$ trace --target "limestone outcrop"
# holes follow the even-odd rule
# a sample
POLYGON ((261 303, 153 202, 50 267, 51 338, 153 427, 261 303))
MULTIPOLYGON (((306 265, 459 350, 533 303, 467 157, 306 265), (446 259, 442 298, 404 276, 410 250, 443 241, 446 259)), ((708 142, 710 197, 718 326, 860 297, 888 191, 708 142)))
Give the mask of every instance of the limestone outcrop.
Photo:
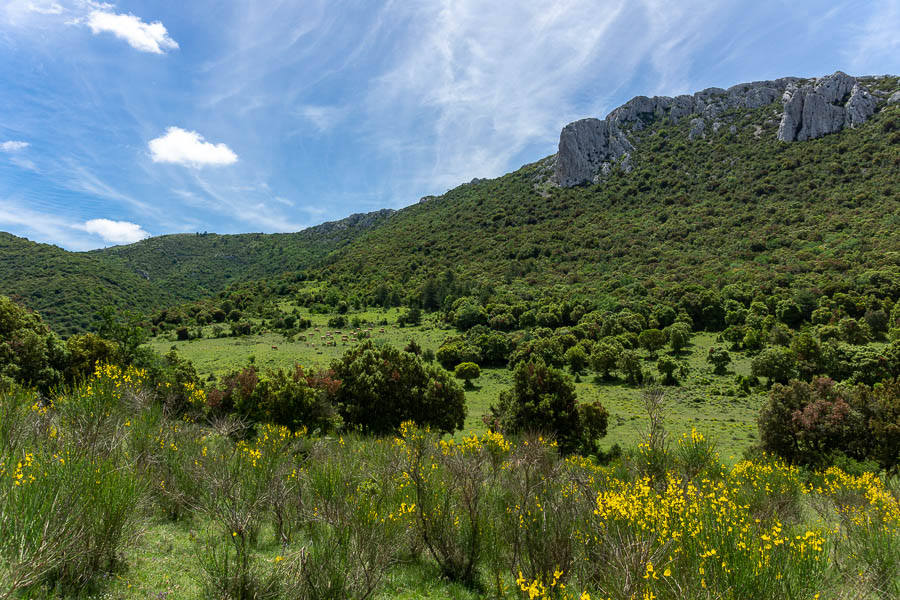
POLYGON ((802 141, 816 138, 842 130, 846 126, 855 127, 867 120, 875 111, 877 105, 875 99, 869 92, 862 88, 856 79, 840 71, 832 75, 817 80, 815 84, 799 86, 792 84, 788 86, 782 97, 784 110, 777 135, 780 141, 802 141))
MULTIPOLYGON (((735 108, 756 109, 781 101, 783 110, 778 129, 778 139, 791 142, 812 139, 863 123, 877 110, 877 100, 859 80, 840 71, 809 83, 794 77, 740 84, 727 89, 709 88, 691 95, 646 97, 638 96, 612 111, 605 119, 587 118, 566 125, 561 132, 553 179, 559 186, 568 187, 598 181, 613 168, 630 169, 634 145, 628 136, 660 120, 675 122, 691 116, 689 140, 705 139, 710 128, 716 134, 723 125, 719 117, 735 108)), ((733 124, 729 129, 733 134, 736 130, 733 124)))

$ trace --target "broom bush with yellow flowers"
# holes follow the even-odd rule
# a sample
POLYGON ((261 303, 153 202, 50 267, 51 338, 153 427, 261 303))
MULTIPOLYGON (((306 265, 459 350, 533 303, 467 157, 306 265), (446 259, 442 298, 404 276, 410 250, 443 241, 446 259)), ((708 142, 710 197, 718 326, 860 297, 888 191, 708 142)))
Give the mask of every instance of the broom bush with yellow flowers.
POLYGON ((763 454, 730 466, 721 463, 712 441, 696 430, 668 440, 660 415, 644 443, 607 467, 579 455, 562 456, 554 440, 529 433, 510 439, 496 432, 452 438, 407 421, 395 434, 378 437, 338 431, 327 437, 276 425, 209 418, 202 410, 170 412, 137 371, 101 365, 86 382, 49 399, 23 389, 0 394, 0 599, 94 595, 141 566, 147 547, 141 531, 169 525, 190 530, 192 553, 179 558, 179 565, 196 583, 195 598, 373 598, 405 593, 395 574, 413 571, 439 589, 454 585, 470 597, 625 600, 699 598, 744 599, 883 598, 900 597, 900 489, 895 478, 869 473, 853 475, 834 467, 814 474, 763 454))

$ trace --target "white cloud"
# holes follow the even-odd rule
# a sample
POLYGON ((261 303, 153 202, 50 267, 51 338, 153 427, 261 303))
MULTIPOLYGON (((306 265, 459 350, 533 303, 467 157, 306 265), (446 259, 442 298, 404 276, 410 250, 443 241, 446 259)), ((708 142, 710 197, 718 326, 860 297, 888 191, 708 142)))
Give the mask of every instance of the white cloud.
POLYGON ((167 50, 177 49, 179 47, 176 41, 170 37, 164 25, 160 22, 145 23, 138 17, 132 14, 120 14, 109 12, 105 10, 94 10, 87 16, 87 24, 95 35, 104 32, 108 32, 125 41, 135 49, 145 52, 162 54, 167 50))
POLYGON ((15 141, 11 140, 0 143, 0 151, 8 153, 18 152, 30 146, 29 142, 19 141, 15 141))
MULTIPOLYGON (((565 123, 586 116, 599 116, 627 99, 618 96, 621 89, 630 87, 642 73, 651 72, 659 92, 681 91, 700 32, 709 26, 711 10, 699 1, 663 5, 661 0, 607 0, 599 10, 597 0, 574 0, 549 4, 540 0, 485 4, 482 0, 448 0, 430 3, 392 3, 393 21, 408 23, 416 33, 400 51, 394 67, 376 80, 367 98, 371 115, 367 122, 383 129, 372 133, 384 154, 405 162, 403 170, 415 172, 414 189, 429 181, 432 191, 452 187, 475 176, 497 176, 517 166, 523 152, 538 144, 550 151, 565 123)), ((645 86, 642 93, 655 92, 645 86)), ((402 198, 405 189, 394 193, 402 198)))
POLYGON ((173 163, 196 168, 209 165, 216 166, 233 164, 238 160, 238 156, 224 143, 215 144, 205 141, 199 133, 182 129, 178 127, 169 127, 165 135, 150 141, 148 145, 154 162, 173 163))
POLYGON ((149 234, 138 225, 127 221, 115 221, 103 218, 87 220, 84 224, 84 230, 91 234, 99 236, 106 242, 118 244, 127 244, 136 242, 149 236, 149 234))

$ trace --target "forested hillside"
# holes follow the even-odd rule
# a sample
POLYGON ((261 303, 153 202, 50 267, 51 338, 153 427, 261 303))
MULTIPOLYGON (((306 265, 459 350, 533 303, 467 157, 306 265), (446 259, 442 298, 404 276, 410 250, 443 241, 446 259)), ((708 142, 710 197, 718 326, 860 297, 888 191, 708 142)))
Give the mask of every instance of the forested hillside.
POLYGON ((55 246, 35 243, 0 232, 0 292, 20 299, 29 307, 40 312, 54 330, 64 335, 93 329, 97 324, 96 313, 107 306, 141 312, 209 296, 221 291, 231 284, 309 268, 329 252, 344 245, 357 234, 388 218, 393 211, 381 211, 365 215, 358 215, 291 234, 242 234, 238 235, 184 234, 155 237, 134 244, 81 253, 68 252, 55 246))

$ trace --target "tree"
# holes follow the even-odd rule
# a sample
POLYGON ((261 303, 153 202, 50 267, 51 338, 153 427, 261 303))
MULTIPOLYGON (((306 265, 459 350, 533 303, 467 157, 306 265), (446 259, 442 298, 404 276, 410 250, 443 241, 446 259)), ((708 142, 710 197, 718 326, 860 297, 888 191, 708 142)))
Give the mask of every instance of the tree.
POLYGON ((4 296, 0 296, 0 389, 12 382, 33 386, 45 392, 62 382, 63 372, 67 366, 69 357, 66 346, 43 322, 38 314, 30 311, 4 296))
POLYGON ((651 357, 655 356, 656 352, 665 346, 667 339, 666 335, 660 329, 651 328, 641 332, 638 337, 638 343, 645 349, 646 349, 651 357))
POLYGON ((733 362, 727 350, 717 347, 711 347, 706 358, 706 362, 712 365, 714 373, 721 375, 726 374, 727 365, 733 362))
POLYGON ((454 372, 455 378, 464 380, 466 387, 472 387, 471 380, 479 378, 481 373, 479 365, 472 362, 464 362, 457 365, 454 372))
POLYGON ((565 354, 565 360, 570 369, 571 373, 576 374, 582 371, 587 366, 589 359, 588 355, 580 344, 568 349, 565 354))
POLYGON ((316 387, 317 378, 306 373, 302 367, 298 366, 292 371, 279 370, 267 373, 267 377, 258 381, 250 394, 239 398, 235 408, 239 414, 245 415, 256 421, 285 426, 295 431, 304 427, 312 431, 329 432, 338 424, 336 411, 326 396, 328 390, 321 386, 316 387))
POLYGON ((624 375, 627 382, 635 385, 640 384, 643 380, 643 374, 640 357, 634 350, 624 350, 620 355, 617 364, 618 368, 624 375))
POLYGON ((786 383, 789 379, 795 375, 796 367, 796 359, 794 354, 789 348, 779 347, 769 347, 762 352, 751 362, 751 370, 752 374, 758 377, 763 376, 768 378, 769 382, 786 383))
POLYGON ((513 387, 501 393, 497 404, 490 409, 494 421, 507 433, 516 434, 528 431, 540 431, 555 436, 561 453, 567 454, 592 448, 596 436, 605 434, 605 410, 599 404, 596 412, 591 414, 586 428, 576 398, 575 387, 570 377, 558 369, 548 366, 541 360, 520 362, 513 373, 513 387))
POLYGON ((342 382, 333 395, 333 401, 345 423, 368 433, 385 434, 394 432, 403 421, 410 420, 422 426, 429 426, 442 433, 450 433, 462 428, 466 413, 465 395, 461 387, 443 370, 426 364, 417 356, 389 346, 376 347, 370 339, 346 352, 341 359, 332 363, 333 378, 342 382))
POLYGON ((604 339, 595 345, 590 358, 592 368, 604 378, 608 378, 610 373, 616 366, 620 356, 624 349, 621 344, 610 339, 604 339))
POLYGON ((457 365, 463 362, 480 362, 482 358, 478 348, 471 345, 463 337, 449 337, 442 342, 435 355, 438 362, 447 370, 452 370, 457 365))
POLYGON ((768 401, 761 411, 758 422, 762 449, 779 455, 790 461, 811 465, 824 466, 838 453, 860 461, 871 458, 876 448, 873 437, 868 429, 872 404, 870 390, 864 386, 856 388, 838 386, 830 378, 815 378, 809 383, 793 381, 786 385, 775 384, 770 391, 768 401))
POLYGON ((488 320, 488 315, 484 308, 472 298, 460 299, 459 304, 454 310, 455 316, 454 323, 459 330, 465 331, 479 324, 486 324, 488 320))
POLYGON ((661 356, 657 362, 657 369, 663 376, 662 384, 667 385, 673 385, 677 383, 677 379, 674 374, 679 367, 678 363, 670 357, 666 356, 661 356))
POLYGON ((665 330, 667 334, 669 344, 673 352, 678 353, 688 344, 691 332, 689 327, 686 323, 678 322, 670 326, 665 330))
POLYGON ((99 335, 118 344, 117 362, 126 365, 134 364, 140 355, 140 348, 149 338, 149 333, 141 326, 142 319, 137 313, 130 311, 119 313, 112 307, 106 306, 98 315, 101 321, 99 335))

